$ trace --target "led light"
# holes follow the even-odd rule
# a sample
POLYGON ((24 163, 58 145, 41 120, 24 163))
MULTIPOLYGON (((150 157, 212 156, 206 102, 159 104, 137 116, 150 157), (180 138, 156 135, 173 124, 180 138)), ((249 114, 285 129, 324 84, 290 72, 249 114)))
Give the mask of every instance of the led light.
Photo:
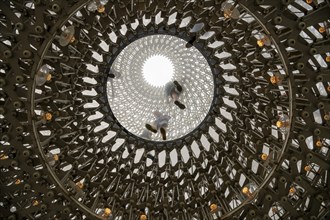
POLYGON ((242 191, 245 195, 246 194, 250 193, 248 187, 243 187, 242 191))
POLYGON ((36 206, 39 205, 39 201, 38 200, 34 200, 32 203, 32 206, 36 206))
POLYGON ((211 204, 210 207, 211 212, 213 213, 217 211, 218 207, 216 204, 211 204))
POLYGON ((39 86, 45 85, 44 84, 52 79, 52 74, 51 76, 50 70, 47 65, 43 65, 36 74, 35 77, 36 81, 36 85, 39 86))
POLYGON ((97 11, 100 13, 103 13, 105 10, 105 6, 101 5, 103 6, 98 7, 97 11))
MULTIPOLYGON (((327 86, 327 91, 330 92, 330 86, 327 86)), ((329 58, 329 60, 330 60, 330 59, 329 58)))
POLYGON ((314 0, 306 0, 306 3, 311 4, 313 1, 314 0))
POLYGON ((319 31, 320 33, 324 33, 326 31, 325 27, 319 27, 319 31))
POLYGON ((224 2, 221 7, 224 14, 224 16, 225 18, 238 19, 240 15, 240 13, 236 7, 230 3, 226 2, 224 2))
POLYGON ((270 82, 274 85, 281 85, 284 77, 279 73, 275 73, 274 75, 270 77, 270 82))
POLYGON ((271 45, 271 41, 269 37, 263 34, 262 33, 262 38, 257 41, 258 46, 261 47, 265 46, 269 46, 271 45))
POLYGON ((56 153, 53 158, 55 161, 58 161, 59 159, 58 155, 56 153))
POLYGON ((257 188, 257 187, 255 183, 250 183, 248 184, 244 187, 242 189, 243 194, 244 194, 249 197, 252 197, 253 192, 254 193, 257 188))
POLYGON ((318 147, 322 147, 323 143, 322 145, 322 141, 318 140, 317 142, 316 140, 316 146, 318 147))
POLYGON ((59 41, 60 45, 63 46, 63 47, 68 45, 69 44, 74 42, 75 40, 75 36, 74 38, 75 31, 74 26, 70 26, 68 27, 64 30, 60 36, 59 41))
POLYGON ((20 179, 16 179, 15 182, 16 186, 17 185, 21 183, 21 180, 20 179))
POLYGON ((104 211, 104 216, 108 217, 109 216, 113 213, 112 212, 110 208, 105 208, 104 211))
POLYGON ((311 170, 311 167, 307 165, 307 166, 304 167, 304 170, 307 172, 311 170))
POLYGON ((291 194, 294 194, 296 191, 295 187, 291 187, 289 190, 290 195, 291 194))
POLYGON ((287 133, 289 131, 290 121, 288 116, 284 114, 282 115, 281 115, 276 123, 277 129, 278 127, 280 131, 284 133, 287 133))
POLYGON ((52 119, 52 114, 48 112, 47 112, 43 114, 42 118, 47 121, 51 121, 52 119))
POLYGON ((261 153, 261 158, 263 161, 267 160, 268 156, 267 154, 263 153, 262 155, 261 153))
POLYGON ((105 10, 105 6, 108 2, 108 0, 95 0, 91 2, 87 7, 88 10, 94 12, 94 11, 98 11, 99 13, 103 13, 105 10))
POLYGON ((326 58, 326 62, 330 62, 330 56, 327 56, 326 58))
POLYGON ((84 187, 84 184, 80 182, 77 182, 76 185, 77 186, 81 189, 84 187))
POLYGON ((145 214, 141 214, 143 215, 140 215, 140 220, 147 220, 147 216, 145 214))
POLYGON ((262 40, 258 40, 257 43, 259 47, 260 47, 264 46, 264 42, 262 40))

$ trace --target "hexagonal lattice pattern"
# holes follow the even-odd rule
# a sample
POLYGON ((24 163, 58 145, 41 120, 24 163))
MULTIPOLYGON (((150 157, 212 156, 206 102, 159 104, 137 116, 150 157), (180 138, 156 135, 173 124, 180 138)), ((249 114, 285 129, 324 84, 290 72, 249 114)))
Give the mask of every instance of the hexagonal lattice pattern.
MULTIPOLYGON (((145 128, 145 124, 153 122, 155 119, 153 112, 157 110, 171 117, 169 121, 167 136, 167 140, 177 139, 189 133, 197 127, 203 120, 209 111, 213 99, 214 89, 212 72, 207 62, 201 53, 195 48, 186 48, 187 42, 174 36, 166 35, 151 35, 135 41, 125 48, 119 55, 111 67, 116 74, 120 73, 120 77, 109 78, 107 87, 108 99, 111 109, 121 125, 137 136, 141 136, 145 128), (185 111, 180 109, 169 98, 165 96, 165 86, 154 86, 149 84, 144 78, 142 69, 144 64, 148 58, 155 55, 160 55, 170 59, 174 67, 174 75, 171 81, 177 80, 183 88, 183 90, 178 99, 186 105, 185 111)), ((151 140, 162 140, 160 134, 151 136, 151 140)))
MULTIPOLYGON (((190 1, 176 0, 102 1, 27 0, 23 1, 0 1, 0 170, 0 218, 19 219, 238 219, 329 219, 329 206, 330 84, 328 71, 330 59, 329 43, 330 3, 326 0, 289 0, 279 1, 257 0, 200 0, 190 1), (166 44, 174 43, 176 37, 194 46, 206 59, 212 73, 214 89, 210 89, 212 102, 196 124, 182 134, 165 142, 154 142, 131 134, 112 111, 117 105, 109 106, 107 91, 108 76, 115 59, 127 59, 127 55, 120 55, 125 47, 136 40, 155 34, 171 36, 166 44)), ((193 54, 180 67, 184 72, 195 59, 193 54)), ((206 85, 198 80, 196 89, 206 85)))

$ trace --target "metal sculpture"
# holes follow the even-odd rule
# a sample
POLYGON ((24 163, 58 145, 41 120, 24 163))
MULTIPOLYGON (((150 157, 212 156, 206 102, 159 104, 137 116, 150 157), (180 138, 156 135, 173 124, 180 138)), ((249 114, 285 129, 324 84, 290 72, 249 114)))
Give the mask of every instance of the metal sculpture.
MULTIPOLYGON (((329 33, 330 4, 328 0, 286 0, 280 1, 258 0, 223 1, 145 0, 80 1, 48 0, 0 0, 0 119, 1 125, 0 140, 0 218, 17 219, 220 219, 329 219, 329 197, 330 91, 329 70, 330 54, 329 33), (212 72, 214 87, 210 108, 196 127, 167 141, 148 140, 132 133, 113 114, 107 94, 108 79, 117 80, 110 68, 120 54, 132 41, 151 35, 175 36, 184 40, 183 49, 197 48, 206 60, 212 72)), ((187 61, 186 68, 192 63, 187 61)))

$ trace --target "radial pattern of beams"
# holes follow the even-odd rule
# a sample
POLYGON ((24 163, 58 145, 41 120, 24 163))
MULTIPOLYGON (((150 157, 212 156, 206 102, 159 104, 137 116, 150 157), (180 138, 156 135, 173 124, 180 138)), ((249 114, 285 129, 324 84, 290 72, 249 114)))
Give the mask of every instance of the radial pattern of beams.
POLYGON ((0 219, 50 219, 179 220, 244 219, 329 219, 330 199, 329 163, 330 127, 330 79, 329 74, 330 52, 330 4, 328 0, 225 0, 137 0, 79 0, 0 0, 0 219), (147 83, 143 75, 143 64, 153 55, 165 56, 173 65, 173 76, 170 81, 178 80, 184 89, 180 97, 186 109, 180 109, 171 102, 165 103, 164 87, 147 83), (167 129, 167 142, 156 133, 149 138, 142 135, 144 124, 154 120, 150 114, 157 104, 171 116, 167 129), (140 108, 140 104, 149 108, 140 108))

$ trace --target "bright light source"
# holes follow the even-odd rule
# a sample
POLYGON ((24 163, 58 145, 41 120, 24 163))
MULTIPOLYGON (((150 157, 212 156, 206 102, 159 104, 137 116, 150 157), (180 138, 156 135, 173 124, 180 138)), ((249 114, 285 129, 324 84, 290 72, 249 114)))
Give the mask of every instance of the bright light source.
POLYGON ((146 60, 143 66, 143 75, 146 81, 153 86, 163 86, 172 79, 174 71, 174 67, 172 63, 167 57, 160 55, 156 55, 151 57, 146 60))

